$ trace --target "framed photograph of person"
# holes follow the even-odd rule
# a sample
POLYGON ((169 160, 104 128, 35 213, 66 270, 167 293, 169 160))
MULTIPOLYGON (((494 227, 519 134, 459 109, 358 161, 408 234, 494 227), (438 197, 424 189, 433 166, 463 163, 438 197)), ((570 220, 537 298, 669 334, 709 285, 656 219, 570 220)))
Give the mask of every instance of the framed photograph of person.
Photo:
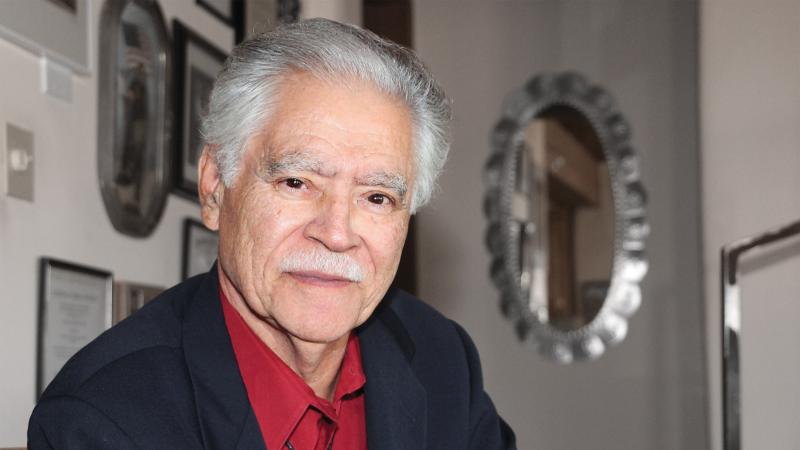
POLYGON ((126 281, 115 281, 113 284, 113 323, 115 324, 123 320, 140 309, 147 303, 164 291, 164 287, 143 284, 126 281))
POLYGON ((204 224, 194 219, 188 218, 184 219, 183 234, 183 251, 182 278, 186 279, 195 275, 207 272, 211 267, 217 258, 219 242, 218 234, 206 228, 204 224))
POLYGON ((174 191, 187 198, 197 201, 198 162, 202 149, 202 142, 200 126, 205 113, 215 77, 222 67, 226 57, 225 53, 179 21, 173 19, 173 52, 175 59, 174 83, 176 87, 174 101, 176 116, 174 131, 173 171, 174 191))
POLYGON ((37 387, 37 398, 69 359, 80 349, 102 333, 112 325, 112 288, 113 278, 110 272, 50 258, 41 258, 40 263, 39 303, 38 312, 37 387))

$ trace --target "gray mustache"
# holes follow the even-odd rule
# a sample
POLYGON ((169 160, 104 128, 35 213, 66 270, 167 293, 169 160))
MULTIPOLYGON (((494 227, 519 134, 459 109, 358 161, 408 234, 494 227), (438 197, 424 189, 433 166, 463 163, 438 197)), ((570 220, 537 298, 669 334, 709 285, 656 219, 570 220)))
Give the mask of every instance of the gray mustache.
POLYGON ((291 253, 284 258, 279 267, 282 272, 311 271, 321 272, 326 274, 343 278, 354 282, 358 282, 362 281, 364 277, 362 269, 356 260, 349 255, 316 249, 308 251, 299 251, 291 253))

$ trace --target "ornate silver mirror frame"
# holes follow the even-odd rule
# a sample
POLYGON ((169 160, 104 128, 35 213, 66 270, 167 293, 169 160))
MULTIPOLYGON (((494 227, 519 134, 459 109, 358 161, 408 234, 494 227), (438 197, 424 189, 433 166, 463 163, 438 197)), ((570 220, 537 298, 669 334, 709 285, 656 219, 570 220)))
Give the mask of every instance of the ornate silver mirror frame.
POLYGON ((785 226, 739 240, 724 246, 721 251, 721 263, 722 347, 723 366, 722 375, 723 397, 723 450, 741 450, 741 399, 740 364, 741 317, 742 308, 739 278, 739 261, 743 255, 754 249, 760 248, 800 235, 800 220, 785 226))
POLYGON ((500 307, 504 315, 512 321, 521 341, 531 336, 543 354, 561 363, 568 363, 578 359, 593 359, 603 354, 607 346, 620 342, 627 333, 627 319, 637 310, 641 300, 640 283, 646 272, 645 240, 650 230, 645 216, 646 194, 640 180, 638 156, 630 144, 630 125, 617 110, 609 93, 577 74, 569 73, 536 75, 523 87, 511 93, 504 102, 502 117, 494 129, 491 141, 492 152, 487 162, 485 173, 487 188, 484 207, 489 224, 485 240, 492 257, 491 278, 501 293, 500 307), (547 198, 538 187, 546 182, 547 175, 536 162, 531 163, 526 155, 525 131, 531 122, 555 107, 569 109, 583 117, 593 130, 603 154, 607 167, 613 206, 613 259, 610 263, 610 277, 598 294, 603 303, 591 320, 574 329, 557 328, 548 320, 547 283, 547 225, 547 198))
POLYGON ((100 25, 99 87, 98 98, 98 174, 103 201, 112 224, 121 233, 136 237, 148 237, 160 220, 169 191, 171 135, 170 66, 169 39, 161 10, 156 0, 107 0, 103 6, 100 25))

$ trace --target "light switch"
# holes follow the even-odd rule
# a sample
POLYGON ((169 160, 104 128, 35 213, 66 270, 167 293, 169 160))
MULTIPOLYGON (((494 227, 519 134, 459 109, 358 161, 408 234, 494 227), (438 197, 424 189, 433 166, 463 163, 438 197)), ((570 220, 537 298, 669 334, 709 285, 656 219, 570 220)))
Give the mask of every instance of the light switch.
POLYGON ((34 136, 32 132, 6 122, 6 177, 7 183, 6 192, 9 196, 28 201, 33 202, 34 198, 34 136))

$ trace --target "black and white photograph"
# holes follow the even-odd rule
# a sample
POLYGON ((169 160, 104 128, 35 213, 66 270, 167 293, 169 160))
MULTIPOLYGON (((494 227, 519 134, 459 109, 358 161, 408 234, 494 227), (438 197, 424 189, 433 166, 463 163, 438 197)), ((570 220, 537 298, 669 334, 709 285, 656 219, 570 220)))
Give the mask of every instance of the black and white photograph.
POLYGON ((179 21, 173 20, 173 53, 175 57, 174 85, 176 88, 174 105, 176 113, 174 130, 173 175, 174 191, 185 198, 197 201, 197 178, 198 162, 202 149, 201 126, 202 120, 205 115, 214 79, 224 63, 226 54, 203 37, 179 21))

